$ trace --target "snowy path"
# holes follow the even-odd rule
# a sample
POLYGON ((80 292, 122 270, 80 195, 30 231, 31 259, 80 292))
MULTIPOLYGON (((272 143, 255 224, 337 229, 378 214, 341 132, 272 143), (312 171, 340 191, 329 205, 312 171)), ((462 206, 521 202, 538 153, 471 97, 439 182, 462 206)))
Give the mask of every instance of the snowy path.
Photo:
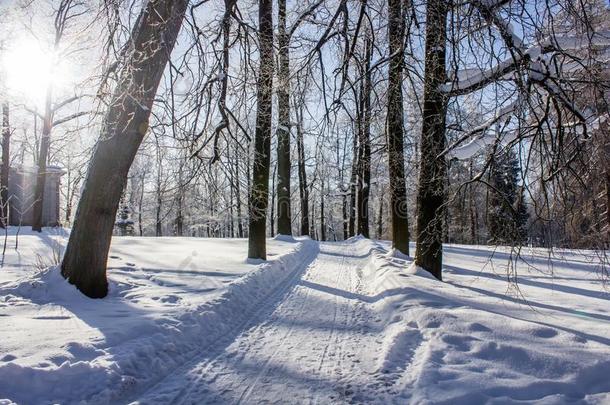
POLYGON ((289 403, 298 398, 299 403, 359 402, 367 400, 364 393, 374 389, 378 400, 381 387, 389 384, 375 378, 371 364, 375 359, 367 359, 382 342, 374 329, 375 319, 362 289, 362 269, 370 258, 368 252, 363 253, 352 243, 321 244, 317 258, 300 274, 282 289, 283 295, 278 301, 270 300, 262 307, 243 333, 228 345, 215 353, 206 353, 183 369, 155 386, 138 401, 142 403, 162 403, 173 402, 182 404, 219 403, 263 403, 267 401, 289 403))
POLYGON ((191 238, 117 238, 111 252, 110 272, 111 294, 106 300, 87 300, 52 267, 40 272, 30 261, 66 239, 64 235, 48 235, 59 242, 52 243, 43 235, 23 235, 19 250, 10 251, 0 279, 0 404, 235 404, 284 403, 297 404, 435 404, 458 405, 510 403, 579 404, 610 404, 610 348, 610 293, 600 276, 598 255, 594 252, 527 250, 519 264, 519 295, 506 280, 506 267, 511 254, 510 249, 459 245, 446 245, 444 277, 442 284, 414 266, 411 259, 391 250, 389 242, 356 238, 337 243, 279 238, 269 240, 269 260, 263 263, 246 262, 247 241, 191 238))

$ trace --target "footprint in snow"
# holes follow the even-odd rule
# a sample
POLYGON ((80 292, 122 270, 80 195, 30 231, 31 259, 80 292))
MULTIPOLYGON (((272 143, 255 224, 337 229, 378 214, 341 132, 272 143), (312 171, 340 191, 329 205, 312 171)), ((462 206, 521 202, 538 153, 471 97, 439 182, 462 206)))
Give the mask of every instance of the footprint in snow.
POLYGON ((552 338, 558 335, 558 333, 556 330, 549 328, 541 328, 533 331, 533 335, 540 338, 552 338))
POLYGON ((172 303, 172 304, 176 303, 181 300, 180 297, 173 295, 169 295, 161 298, 160 301, 164 303, 172 303))
POLYGON ((469 329, 474 332, 491 332, 491 329, 479 323, 475 323, 477 322, 470 324, 469 329))
POLYGON ((13 355, 9 354, 7 354, 1 358, 0 361, 4 362, 8 362, 16 359, 17 357, 13 355))

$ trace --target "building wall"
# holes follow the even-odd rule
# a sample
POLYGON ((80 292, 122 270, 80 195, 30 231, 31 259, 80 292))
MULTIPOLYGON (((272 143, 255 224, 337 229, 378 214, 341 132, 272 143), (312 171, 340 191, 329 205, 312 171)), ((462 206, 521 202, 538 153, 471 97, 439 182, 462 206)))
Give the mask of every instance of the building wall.
MULTIPOLYGON (((33 206, 36 181, 36 172, 35 168, 27 167, 11 167, 9 173, 9 224, 14 225, 31 226, 33 221, 33 214, 32 210, 33 206)), ((59 214, 59 192, 60 180, 63 173, 59 168, 53 167, 49 167, 47 172, 45 184, 43 208, 43 226, 56 226, 60 225, 59 214)))

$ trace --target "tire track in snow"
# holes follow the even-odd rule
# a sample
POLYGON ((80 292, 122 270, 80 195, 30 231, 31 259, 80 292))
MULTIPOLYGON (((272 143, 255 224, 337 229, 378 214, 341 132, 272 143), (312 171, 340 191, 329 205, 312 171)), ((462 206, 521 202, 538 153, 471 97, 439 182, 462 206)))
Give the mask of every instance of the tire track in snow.
MULTIPOLYGON (((138 395, 138 400, 130 400, 127 402, 132 404, 143 403, 155 403, 155 400, 149 401, 146 399, 149 395, 159 389, 161 396, 171 394, 173 399, 187 397, 193 386, 191 385, 182 386, 177 394, 171 390, 173 384, 167 380, 175 379, 175 376, 187 375, 189 370, 200 364, 205 364, 209 365, 216 359, 224 354, 224 349, 227 347, 239 336, 240 332, 255 324, 257 320, 261 320, 263 313, 271 313, 278 304, 281 303, 282 298, 296 283, 307 270, 309 265, 313 262, 319 253, 319 249, 317 249, 304 258, 302 267, 295 269, 291 275, 277 286, 274 292, 259 302, 257 306, 252 309, 250 317, 233 328, 224 336, 207 345, 200 350, 201 356, 196 356, 190 361, 181 366, 170 375, 160 380, 138 395), (163 392, 164 385, 170 385, 170 392, 163 392)), ((165 398, 162 402, 166 402, 165 398)))
MULTIPOLYGON (((296 318, 293 318, 290 328, 278 346, 264 362, 264 367, 257 375, 253 382, 245 389, 237 402, 239 403, 246 402, 259 382, 269 371, 269 365, 283 347, 288 338, 293 334, 296 318)), ((298 315, 302 313, 308 303, 307 299, 313 290, 297 284, 296 291, 305 291, 304 295, 298 295, 298 299, 300 303, 297 310, 290 310, 290 314, 298 315)), ((317 369, 319 373, 323 371, 327 372, 325 365, 326 358, 330 355, 333 359, 335 355, 332 351, 331 343, 327 343, 319 360, 317 369)), ((339 313, 338 296, 335 295, 334 298, 332 327, 328 330, 328 338, 324 340, 329 342, 336 333, 335 328, 337 318, 339 313)), ((337 274, 332 285, 340 285, 345 275, 345 256, 341 256, 341 263, 339 264, 337 274)), ((316 272, 325 271, 325 267, 318 262, 311 265, 305 275, 308 279, 312 279, 316 272)), ((307 336, 303 336, 293 343, 293 346, 301 346, 307 342, 304 341, 307 336)), ((286 297, 286 303, 292 299, 294 294, 286 297)), ((281 312, 284 308, 279 305, 276 311, 281 312)), ((273 318, 268 322, 273 324, 273 318)), ((323 251, 319 254, 324 255, 323 251)))
POLYGON ((143 399, 143 403, 256 403, 272 401, 308 403, 360 403, 372 398, 371 371, 363 373, 362 361, 371 351, 379 352, 379 342, 375 333, 371 308, 364 298, 362 275, 362 269, 370 257, 358 251, 358 242, 323 243, 317 256, 304 271, 298 272, 271 298, 258 309, 239 335, 227 339, 227 343, 213 353, 204 353, 169 379, 152 388, 143 399))

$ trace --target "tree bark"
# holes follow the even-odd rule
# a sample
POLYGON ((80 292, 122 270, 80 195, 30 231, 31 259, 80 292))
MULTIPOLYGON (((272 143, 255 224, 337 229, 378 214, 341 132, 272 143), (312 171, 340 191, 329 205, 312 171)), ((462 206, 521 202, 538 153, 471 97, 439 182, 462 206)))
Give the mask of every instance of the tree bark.
POLYGON ((392 227, 392 246, 404 254, 409 255, 408 209, 405 180, 403 126, 403 106, 402 83, 404 59, 404 17, 403 2, 399 0, 388 0, 389 16, 388 32, 389 42, 389 51, 392 56, 389 67, 387 126, 387 141, 390 183, 390 204, 392 227))
POLYGON ((358 136, 356 133, 353 138, 353 148, 354 154, 352 160, 352 164, 350 177, 349 192, 349 210, 348 233, 348 237, 351 237, 355 235, 356 227, 356 219, 357 189, 358 173, 358 158, 357 153, 358 149, 358 136))
POLYGON ((444 157, 438 157, 445 147, 445 122, 447 101, 446 96, 438 90, 446 78, 445 63, 447 4, 444 0, 434 0, 427 3, 424 98, 422 133, 420 142, 421 158, 417 199, 417 246, 415 258, 415 263, 429 272, 437 278, 442 281, 442 247, 446 167, 444 157))
POLYGON ((176 199, 177 210, 176 217, 176 236, 183 236, 184 230, 184 221, 183 206, 185 190, 184 191, 183 176, 183 167, 181 162, 179 169, 178 178, 178 187, 176 199))
POLYGON ((0 184, 1 188, 0 195, 0 216, 1 214, 0 223, 0 227, 5 228, 9 223, 8 214, 9 216, 8 202, 9 196, 8 191, 9 183, 10 161, 10 142, 11 134, 9 118, 10 112, 9 105, 6 101, 2 106, 2 165, 0 173, 0 184))
POLYGON ((156 194, 155 217, 155 237, 162 237, 162 220, 161 216, 163 191, 162 188, 162 160, 160 148, 159 144, 156 145, 157 151, 157 166, 156 189, 156 194))
POLYGON ((277 233, 285 235, 292 235, 291 220, 291 189, 290 174, 291 170, 290 157, 290 99, 289 95, 290 89, 289 37, 286 31, 286 0, 278 0, 278 43, 279 51, 278 94, 277 163, 277 233))
POLYGON ((341 190, 342 192, 342 212, 343 234, 343 239, 345 240, 349 238, 349 233, 348 224, 349 220, 348 215, 348 203, 347 198, 346 191, 341 190))
POLYGON ((324 185, 324 181, 322 177, 322 185, 320 193, 320 240, 322 241, 326 241, 326 231, 325 210, 325 206, 324 199, 325 201, 324 185))
POLYGON ((254 157, 252 179, 252 188, 250 194, 249 240, 248 249, 248 257, 250 258, 266 260, 266 224, 268 204, 270 161, 271 122, 272 114, 272 89, 274 64, 273 55, 273 33, 272 0, 259 0, 259 47, 260 63, 257 87, 257 112, 254 145, 254 157))
POLYGON ((238 146, 236 142, 235 147, 235 196, 236 200, 237 220, 238 237, 243 239, 244 235, 242 217, 241 200, 240 175, 240 170, 238 154, 238 146))
POLYGON ((86 181, 78 207, 74 223, 62 264, 62 274, 84 294, 93 298, 101 298, 107 296, 108 288, 106 273, 106 264, 117 210, 122 190, 126 184, 128 172, 139 147, 147 131, 153 100, 178 34, 188 5, 188 0, 150 0, 142 11, 130 39, 132 49, 121 74, 103 122, 102 130, 91 160, 86 181))
POLYGON ((370 103, 372 87, 370 67, 372 55, 372 42, 370 38, 370 34, 367 33, 365 44, 365 62, 363 71, 364 77, 361 95, 361 123, 359 133, 359 151, 360 149, 358 168, 359 166, 358 193, 357 199, 358 203, 357 219, 358 229, 358 233, 367 238, 370 238, 369 225, 369 204, 370 192, 371 170, 371 152, 370 133, 371 111, 370 103))
POLYGON ((307 236, 310 234, 309 213, 309 193, 305 165, 304 147, 303 134, 301 125, 302 113, 299 116, 297 127, 297 144, 298 164, 299 186, 301 213, 301 223, 300 236, 307 236))
POLYGON ((381 239, 383 235, 383 198, 384 197, 380 196, 379 203, 378 221, 377 224, 377 239, 381 239))
POLYGON ((277 192, 276 185, 276 181, 275 181, 277 169, 277 165, 275 165, 273 171, 272 177, 271 194, 271 199, 269 220, 270 224, 270 235, 272 238, 275 234, 275 215, 274 211, 275 203, 275 197, 277 192))

